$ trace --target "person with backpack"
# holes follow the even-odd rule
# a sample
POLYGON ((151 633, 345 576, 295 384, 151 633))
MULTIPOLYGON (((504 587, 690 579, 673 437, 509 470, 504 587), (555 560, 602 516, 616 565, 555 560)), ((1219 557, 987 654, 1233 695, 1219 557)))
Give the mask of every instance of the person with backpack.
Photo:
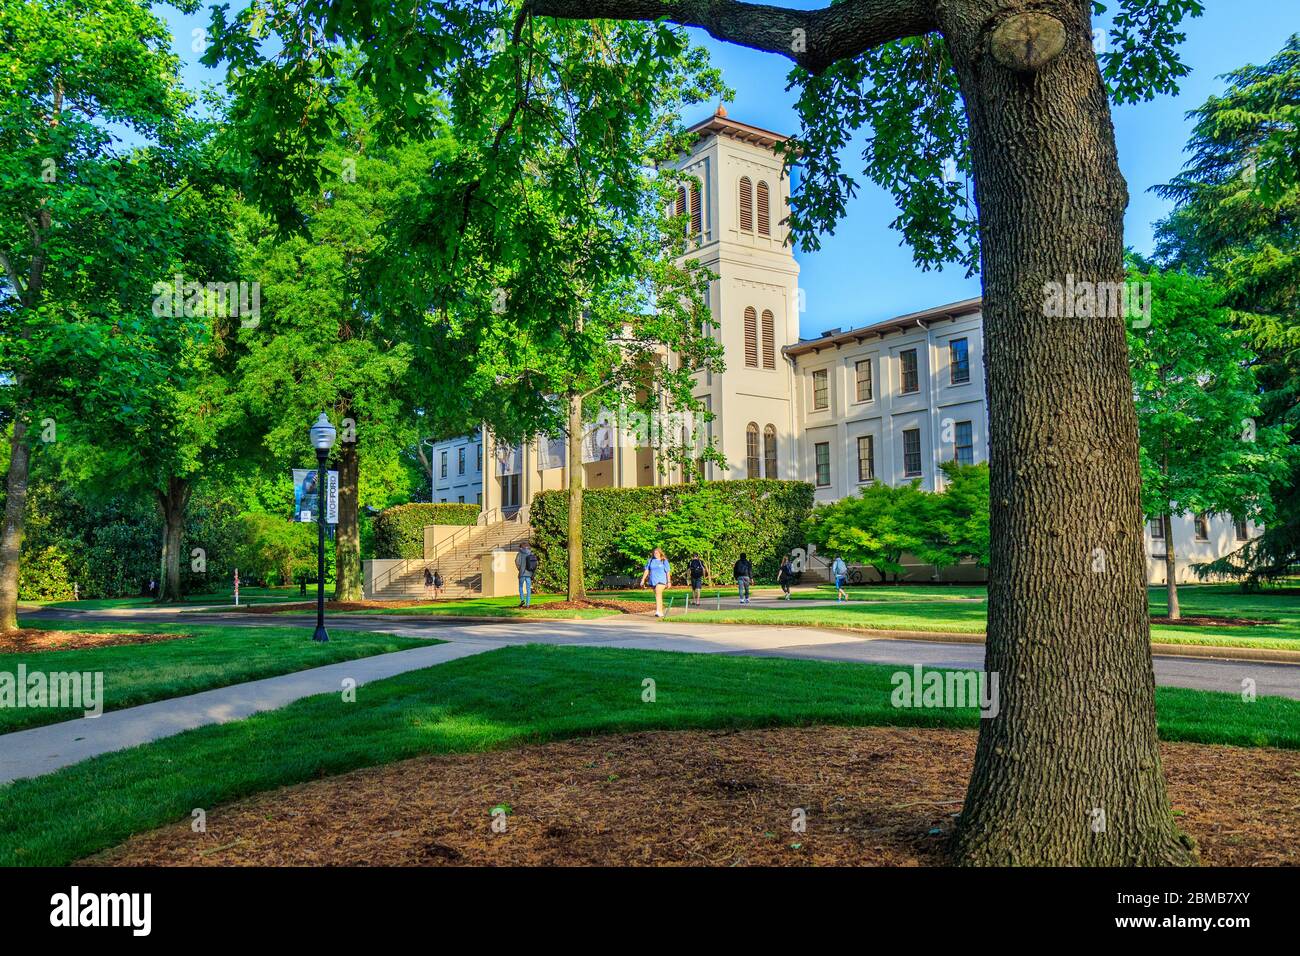
POLYGON ((740 601, 741 605, 747 605, 750 601, 750 587, 752 583, 753 568, 746 553, 742 552, 733 566, 733 574, 737 584, 740 601))
POLYGON ((706 569, 700 556, 697 552, 691 559, 688 565, 688 569, 690 581, 691 596, 694 600, 695 606, 700 607, 702 584, 706 569))
POLYGON ((783 598, 787 601, 791 599, 791 587, 794 580, 794 573, 791 555, 787 554, 783 559, 778 571, 778 582, 782 589, 783 593, 783 598))
POLYGON ((831 572, 834 579, 837 592, 837 603, 843 602, 847 602, 847 593, 844 587, 847 578, 848 570, 842 556, 837 555, 831 567, 831 572))
POLYGON ((424 585, 426 592, 426 597, 433 595, 434 589, 434 578, 429 568, 426 567, 424 571, 424 585))
POLYGON ((644 568, 640 585, 645 586, 648 581, 655 594, 656 608, 655 617, 664 618, 663 595, 670 581, 670 565, 661 548, 655 547, 644 568))
POLYGON ((434 569, 432 580, 434 599, 440 599, 444 585, 444 581, 438 569, 434 569))
POLYGON ((520 608, 530 608, 533 576, 538 566, 538 558, 526 542, 521 547, 515 561, 519 577, 520 608))

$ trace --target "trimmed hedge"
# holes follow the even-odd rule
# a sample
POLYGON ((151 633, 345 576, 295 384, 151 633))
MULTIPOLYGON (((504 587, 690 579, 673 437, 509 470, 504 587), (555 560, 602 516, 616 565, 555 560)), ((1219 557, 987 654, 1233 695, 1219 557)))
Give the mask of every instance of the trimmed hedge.
MULTIPOLYGON (((749 530, 720 554, 719 568, 726 576, 741 550, 748 553, 758 581, 774 581, 782 555, 805 544, 801 526, 811 513, 815 488, 808 482, 759 479, 711 482, 709 486, 727 497, 749 530)), ((653 487, 585 489, 583 505, 584 573, 586 587, 596 589, 603 579, 620 575, 640 576, 641 567, 633 567, 617 550, 617 541, 630 515, 659 513, 675 507, 676 503, 700 487, 697 483, 653 487)), ((568 491, 541 491, 534 496, 529 516, 534 548, 540 558, 536 579, 541 590, 564 591, 567 587, 568 564, 567 553, 568 491)))
POLYGON ((387 508, 374 518, 374 551, 376 559, 418 559, 424 557, 424 527, 430 525, 474 525, 480 514, 480 507, 476 504, 444 503, 410 503, 387 508))

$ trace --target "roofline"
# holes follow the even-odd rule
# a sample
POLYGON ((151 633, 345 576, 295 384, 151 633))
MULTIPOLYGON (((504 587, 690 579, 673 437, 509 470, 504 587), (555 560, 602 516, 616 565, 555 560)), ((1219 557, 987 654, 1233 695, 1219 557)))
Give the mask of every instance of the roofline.
POLYGON ((770 148, 777 144, 789 140, 789 136, 714 114, 686 130, 690 133, 724 135, 743 142, 770 148))
POLYGON ((791 357, 851 343, 859 343, 869 337, 880 337, 890 331, 901 330, 912 325, 926 325, 931 322, 955 318, 981 312, 982 297, 971 298, 896 317, 833 335, 826 335, 785 347, 781 350, 791 357))

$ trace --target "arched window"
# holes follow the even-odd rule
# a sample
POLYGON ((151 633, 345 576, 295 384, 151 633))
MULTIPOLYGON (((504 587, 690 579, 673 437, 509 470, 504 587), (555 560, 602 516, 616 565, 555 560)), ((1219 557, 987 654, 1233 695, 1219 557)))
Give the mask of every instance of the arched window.
POLYGON ((777 479, 777 440, 775 426, 769 423, 764 430, 764 476, 769 479, 777 479))
POLYGON ((759 440, 759 429, 757 423, 752 422, 747 426, 746 437, 747 477, 752 479, 760 477, 759 440))
POLYGON ((758 368, 757 317, 756 310, 752 307, 746 307, 744 314, 744 332, 745 366, 758 368))
POLYGON ((771 310, 765 309, 762 314, 762 363, 764 368, 775 369, 774 350, 774 317, 771 310))
POLYGON ((760 181, 757 186, 757 222, 759 235, 770 236, 770 218, 769 187, 766 181, 760 181))
POLYGON ((753 187, 750 178, 742 175, 739 182, 739 227, 741 231, 753 232, 753 187))
POLYGON ((691 214, 690 227, 692 236, 699 237, 702 233, 702 210, 701 195, 698 186, 692 185, 690 195, 690 208, 691 214))

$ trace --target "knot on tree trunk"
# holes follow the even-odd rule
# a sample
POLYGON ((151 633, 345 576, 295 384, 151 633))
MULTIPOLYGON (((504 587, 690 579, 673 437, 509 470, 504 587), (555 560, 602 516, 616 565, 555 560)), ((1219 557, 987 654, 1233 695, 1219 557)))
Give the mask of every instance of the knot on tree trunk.
POLYGON ((990 49, 994 59, 1005 67, 1020 72, 1032 72, 1040 69, 1059 54, 1064 46, 1066 37, 1064 24, 1054 16, 1037 12, 1026 12, 1012 15, 1000 21, 993 29, 990 40, 990 49))

